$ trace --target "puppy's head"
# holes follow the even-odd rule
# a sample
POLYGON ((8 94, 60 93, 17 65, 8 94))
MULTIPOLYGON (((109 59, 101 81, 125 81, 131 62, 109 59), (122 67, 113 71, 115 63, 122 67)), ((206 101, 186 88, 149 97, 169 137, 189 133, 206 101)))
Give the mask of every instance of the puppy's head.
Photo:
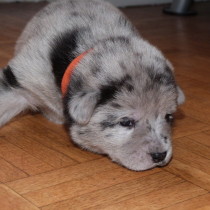
POLYGON ((165 165, 170 161, 172 155, 171 134, 171 124, 173 120, 173 114, 176 110, 178 105, 184 101, 184 96, 181 90, 175 82, 174 76, 170 64, 157 49, 153 47, 144 41, 130 40, 110 40, 98 46, 92 50, 76 68, 71 80, 68 93, 65 98, 65 111, 70 123, 70 131, 73 141, 85 149, 99 153, 106 154, 114 161, 130 169, 138 171, 165 165))

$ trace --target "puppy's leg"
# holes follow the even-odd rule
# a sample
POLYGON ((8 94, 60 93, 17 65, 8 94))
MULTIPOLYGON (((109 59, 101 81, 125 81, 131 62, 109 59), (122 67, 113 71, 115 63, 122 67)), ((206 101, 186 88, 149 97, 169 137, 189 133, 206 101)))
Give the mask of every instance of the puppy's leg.
MULTIPOLYGON (((0 93, 0 127, 5 124, 11 119, 26 109, 29 108, 28 102, 25 98, 11 90, 2 90, 2 86, 1 88, 0 93)), ((0 86, 2 85, 1 83, 0 86)))
POLYGON ((46 106, 45 107, 41 107, 40 110, 42 112, 43 116, 47 118, 48 120, 57 124, 63 124, 64 122, 63 110, 62 108, 58 110, 53 110, 46 106))
POLYGON ((19 87, 18 83, 15 79, 14 75, 9 67, 8 67, 4 69, 0 69, 0 127, 5 124, 11 119, 17 115, 21 112, 30 107, 28 100, 22 95, 20 91, 21 87, 19 87))
POLYGON ((47 84, 47 87, 43 89, 46 91, 42 91, 41 89, 36 92, 33 92, 34 97, 32 98, 36 98, 39 100, 37 101, 39 112, 40 110, 43 115, 43 116, 47 118, 48 120, 57 124, 63 124, 65 121, 64 117, 63 108, 62 98, 54 83, 54 82, 45 80, 45 84, 47 84))

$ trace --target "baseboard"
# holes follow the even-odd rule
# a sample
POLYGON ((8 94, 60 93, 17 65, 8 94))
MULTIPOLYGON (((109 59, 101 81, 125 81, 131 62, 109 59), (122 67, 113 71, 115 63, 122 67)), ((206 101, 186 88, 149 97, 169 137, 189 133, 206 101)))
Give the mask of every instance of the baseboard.
MULTIPOLYGON (((117 6, 122 7, 130 6, 145 5, 156 5, 161 4, 172 3, 173 0, 105 0, 110 2, 117 6)), ((210 0, 194 0, 195 2, 208 1, 210 0)))
POLYGON ((144 5, 154 5, 161 4, 170 3, 173 1, 171 0, 105 0, 110 2, 117 6, 123 7, 128 6, 144 5))

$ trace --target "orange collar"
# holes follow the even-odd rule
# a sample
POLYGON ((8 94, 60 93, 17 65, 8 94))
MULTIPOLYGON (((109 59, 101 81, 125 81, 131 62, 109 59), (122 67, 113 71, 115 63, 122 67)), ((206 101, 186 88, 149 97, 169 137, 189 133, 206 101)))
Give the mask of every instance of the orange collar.
POLYGON ((89 50, 81 54, 72 61, 67 68, 63 76, 61 83, 61 91, 63 96, 65 96, 65 95, 67 92, 68 86, 70 82, 71 76, 74 70, 81 60, 89 51, 89 50))

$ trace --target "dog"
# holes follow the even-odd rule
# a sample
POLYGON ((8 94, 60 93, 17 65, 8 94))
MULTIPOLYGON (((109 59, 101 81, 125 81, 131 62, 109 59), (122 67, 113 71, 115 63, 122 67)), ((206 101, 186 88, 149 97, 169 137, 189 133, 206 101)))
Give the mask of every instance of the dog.
POLYGON ((27 25, 17 41, 14 56, 5 68, 0 70, 0 126, 2 126, 15 116, 27 109, 41 112, 46 118, 55 123, 68 125, 71 140, 82 148, 96 153, 108 155, 113 161, 131 170, 142 171, 158 166, 164 166, 171 160, 172 154, 171 131, 171 124, 173 120, 173 114, 184 101, 185 97, 181 89, 176 83, 172 65, 158 49, 142 38, 137 30, 127 18, 116 8, 108 2, 97 0, 63 0, 50 3, 33 17, 27 25))

